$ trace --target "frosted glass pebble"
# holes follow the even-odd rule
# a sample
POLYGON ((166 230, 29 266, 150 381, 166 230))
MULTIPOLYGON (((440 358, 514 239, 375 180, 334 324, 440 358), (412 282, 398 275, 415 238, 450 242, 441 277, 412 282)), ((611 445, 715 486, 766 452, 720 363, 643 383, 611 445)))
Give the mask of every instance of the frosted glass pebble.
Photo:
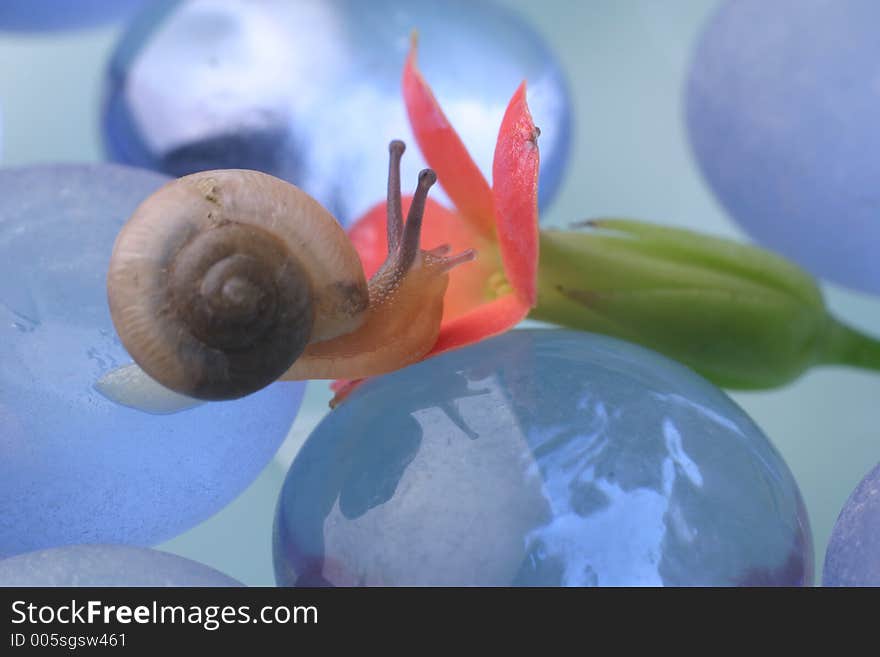
POLYGON ((72 545, 24 554, 0 560, 0 587, 241 587, 241 583, 203 564, 175 555, 147 548, 118 545, 72 545))
POLYGON ((110 319, 106 296, 106 270, 115 236, 136 205, 168 179, 155 173, 114 165, 53 165, 0 170, 0 463, 0 557, 66 544, 97 543, 155 544, 200 523, 232 500, 257 477, 284 439, 299 407, 303 384, 279 383, 235 402, 205 404, 173 415, 148 414, 110 401, 94 387, 104 374, 131 361, 118 339, 110 319))
POLYGON ((757 241, 799 262, 814 273, 837 283, 868 292, 880 293, 880 186, 880 133, 875 129, 879 105, 876 80, 880 79, 880 43, 876 28, 880 19, 880 4, 872 0, 739 0, 723 2, 705 28, 694 51, 686 96, 686 115, 690 140, 705 179, 728 212, 757 241))
POLYGON ((851 586, 880 587, 880 464, 864 477, 845 504, 834 526, 825 557, 823 576, 823 586, 851 586))

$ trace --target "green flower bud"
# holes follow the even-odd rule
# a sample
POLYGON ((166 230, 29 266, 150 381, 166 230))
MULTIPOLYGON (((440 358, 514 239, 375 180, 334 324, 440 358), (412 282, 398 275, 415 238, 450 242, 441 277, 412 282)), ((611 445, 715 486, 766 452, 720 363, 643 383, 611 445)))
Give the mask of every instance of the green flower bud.
POLYGON ((538 279, 538 304, 529 317, 574 328, 610 335, 649 347, 687 365, 721 387, 756 390, 783 385, 816 364, 844 364, 880 370, 880 342, 842 324, 829 314, 814 279, 790 261, 763 249, 697 233, 635 221, 609 219, 586 223, 596 231, 542 231, 540 238, 540 263, 538 279))

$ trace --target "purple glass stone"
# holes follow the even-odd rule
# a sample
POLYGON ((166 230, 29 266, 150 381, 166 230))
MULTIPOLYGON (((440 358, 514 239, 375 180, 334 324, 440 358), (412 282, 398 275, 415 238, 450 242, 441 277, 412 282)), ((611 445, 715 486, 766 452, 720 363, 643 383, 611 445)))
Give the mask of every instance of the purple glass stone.
POLYGON ((759 242, 797 261, 813 273, 840 284, 880 294, 880 185, 880 131, 875 129, 880 101, 876 80, 880 79, 880 43, 876 28, 880 19, 880 4, 874 0, 739 0, 723 2, 706 26, 695 49, 686 94, 686 115, 691 144, 704 177, 729 214, 759 242))
POLYGON ((880 463, 875 468, 866 475, 846 502, 836 522, 827 548, 823 573, 823 586, 851 586, 880 587, 880 463))
POLYGON ((0 560, 0 587, 241 587, 241 583, 203 564, 175 555, 147 548, 119 545, 72 545, 24 554, 0 560))

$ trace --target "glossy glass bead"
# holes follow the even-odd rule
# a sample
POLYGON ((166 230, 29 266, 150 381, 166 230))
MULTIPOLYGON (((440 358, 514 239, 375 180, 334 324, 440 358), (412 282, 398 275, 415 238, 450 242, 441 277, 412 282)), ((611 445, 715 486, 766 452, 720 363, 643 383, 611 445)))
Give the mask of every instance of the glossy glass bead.
POLYGON ((241 583, 203 564, 175 555, 147 548, 118 545, 71 545, 14 556, 0 561, 0 587, 241 587, 241 583))
POLYGON ((880 587, 880 464, 877 464, 862 480, 846 502, 836 522, 826 552, 823 574, 823 586, 851 586, 880 587))
POLYGON ((154 544, 186 530, 218 511, 245 489, 271 459, 291 425, 301 398, 303 384, 277 383, 253 395, 233 402, 213 403, 172 415, 153 415, 112 403, 93 387, 97 380, 112 368, 132 362, 115 333, 107 307, 106 271, 116 234, 137 205, 167 179, 155 173, 116 165, 50 165, 0 170, 0 464, 0 557, 72 543, 109 543, 154 544))
POLYGON ((404 180, 414 182, 424 163, 411 134, 402 99, 400 79, 412 29, 419 30, 419 66, 476 161, 490 181, 493 154, 503 111, 521 80, 528 79, 528 98, 534 118, 541 129, 541 202, 545 204, 555 195, 565 168, 571 136, 571 101, 563 75, 553 53, 532 28, 512 13, 487 1, 461 0, 433 3, 414 3, 401 0, 306 0, 293 3, 282 0, 191 0, 187 2, 165 1, 139 16, 120 41, 109 68, 103 130, 107 152, 113 160, 178 175, 213 168, 254 168, 292 181, 315 197, 345 224, 385 198, 388 141, 400 137, 411 147, 403 162, 404 180))
POLYGON ((729 214, 759 242, 799 262, 814 273, 840 284, 875 293, 880 292, 880 214, 876 211, 880 200, 880 133, 875 129, 878 109, 876 81, 880 76, 880 42, 875 31, 880 17, 880 4, 871 0, 775 0, 741 0, 724 2, 705 27, 694 52, 686 96, 686 116, 691 143, 703 175, 729 214))
POLYGON ((812 544, 808 520, 797 485, 777 451, 746 414, 723 393, 686 368, 644 348, 602 336, 559 330, 522 330, 439 356, 362 385, 315 429, 294 461, 281 492, 274 530, 274 554, 277 583, 284 585, 482 585, 486 586, 741 585, 804 585, 812 582, 812 544))
POLYGON ((125 19, 134 14, 138 9, 147 4, 148 0, 3 0, 0 4, 0 30, 37 31, 52 31, 91 27, 125 19))

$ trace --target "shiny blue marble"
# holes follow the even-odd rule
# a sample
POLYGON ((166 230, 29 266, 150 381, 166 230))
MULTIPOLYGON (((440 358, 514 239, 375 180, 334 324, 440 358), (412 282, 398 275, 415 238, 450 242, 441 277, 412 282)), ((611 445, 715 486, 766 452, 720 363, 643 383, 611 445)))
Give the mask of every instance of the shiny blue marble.
POLYGON ((276 580, 283 585, 603 585, 800 585, 812 582, 813 565, 811 531, 798 488, 784 461, 755 424, 726 395, 684 367, 646 349, 606 337, 571 331, 516 331, 412 366, 365 384, 318 426, 293 462, 279 500, 274 535, 276 580))
POLYGON ((862 480, 846 502, 835 524, 826 552, 823 573, 823 586, 836 586, 880 587, 880 464, 877 464, 862 480))
POLYGON ((880 4, 874 0, 741 0, 724 2, 706 26, 695 49, 686 94, 687 125, 694 153, 709 185, 731 216, 758 241, 799 262, 813 273, 853 288, 880 294, 880 185, 880 132, 876 128, 880 96, 880 43, 876 29, 880 19, 880 4))
POLYGON ((540 203, 548 204, 558 188, 567 162, 571 133, 571 98, 555 55, 533 29, 509 11, 483 0, 452 0, 440 3, 414 3, 401 0, 322 0, 246 2, 242 0, 165 0, 140 16, 122 37, 109 68, 103 123, 105 147, 112 160, 178 175, 211 168, 254 168, 291 180, 314 196, 345 225, 385 197, 388 142, 394 138, 404 139, 412 148, 403 162, 404 181, 413 181, 424 164, 412 137, 402 100, 400 81, 411 30, 419 29, 419 64, 434 92, 482 171, 490 178, 496 139, 506 104, 523 78, 528 80, 528 99, 535 120, 542 130, 540 203))
POLYGON ((151 415, 112 403, 96 391, 92 385, 111 368, 132 362, 114 332, 107 305, 105 276, 113 242, 121 226, 140 201, 167 179, 157 174, 115 165, 54 165, 0 170, 0 463, 0 557, 66 544, 97 543, 155 544, 200 523, 232 500, 256 478, 284 439, 300 404, 302 384, 277 383, 258 393, 235 402, 208 404, 173 415, 151 415))
POLYGON ((52 31, 92 27, 128 18, 150 0, 3 0, 0 4, 0 30, 31 31, 52 31))
POLYGON ((0 561, 0 587, 241 587, 241 583, 208 566, 179 556, 152 549, 119 545, 71 545, 14 556, 0 561))

